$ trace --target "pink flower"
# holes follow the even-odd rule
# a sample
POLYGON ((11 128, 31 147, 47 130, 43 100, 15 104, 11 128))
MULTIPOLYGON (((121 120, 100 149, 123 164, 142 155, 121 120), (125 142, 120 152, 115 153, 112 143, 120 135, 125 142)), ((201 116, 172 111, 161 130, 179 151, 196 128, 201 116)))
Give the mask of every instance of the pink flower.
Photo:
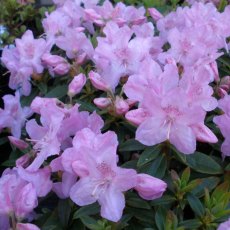
POLYGON ((38 201, 37 200, 37 196, 41 197, 46 196, 51 189, 52 183, 49 178, 50 178, 50 172, 49 168, 45 168, 32 173, 20 167, 19 168, 15 168, 11 170, 7 168, 3 173, 2 177, 0 179, 0 215, 4 214, 2 215, 13 213, 15 214, 17 218, 24 218, 28 216, 33 210, 37 205, 38 201))
POLYGON ((50 50, 49 44, 47 44, 45 40, 41 38, 35 40, 32 31, 28 30, 23 34, 23 35, 21 39, 17 39, 15 40, 16 46, 17 49, 19 54, 20 60, 20 64, 24 66, 32 68, 35 73, 42 73, 42 72, 44 68, 42 64, 41 59, 42 55, 50 50))
POLYGON ((116 166, 117 160, 116 149, 118 144, 116 135, 112 132, 108 132, 104 134, 95 134, 89 129, 84 129, 77 133, 74 139, 74 148, 65 150, 62 156, 62 162, 65 169, 69 168, 66 163, 68 162, 73 166, 70 166, 75 173, 80 176, 80 180, 70 189, 70 198, 77 204, 81 206, 91 204, 98 201, 101 206, 101 216, 112 221, 116 222, 121 218, 123 210, 125 206, 125 200, 123 192, 130 189, 136 185, 136 171, 131 169, 124 169, 116 166), (69 153, 73 156, 71 163, 70 159, 69 153))
POLYGON ((167 188, 167 184, 161 180, 153 177, 146 174, 138 174, 137 177, 137 186, 134 188, 142 198, 147 200, 151 200, 155 199, 160 198, 166 189, 167 188))
POLYGON ((56 45, 63 50, 67 51, 66 52, 67 57, 71 59, 76 58, 80 55, 85 54, 86 54, 87 58, 91 58, 93 54, 94 50, 92 45, 86 36, 82 31, 82 28, 78 28, 74 29, 67 28, 64 35, 59 36, 56 40, 56 45))
MULTIPOLYGON (((192 95, 196 95, 196 101, 192 101, 190 93, 182 83, 184 80, 184 75, 180 81, 179 79, 177 66, 173 64, 166 64, 163 72, 158 64, 150 60, 150 61, 146 59, 143 63, 143 65, 138 74, 130 76, 125 86, 125 92, 129 99, 139 101, 139 105, 138 109, 129 111, 126 115, 126 118, 135 124, 139 126, 136 132, 136 139, 146 145, 154 145, 169 140, 180 151, 187 154, 193 153, 196 148, 196 139, 204 141, 213 142, 218 141, 212 132, 204 125, 205 112, 201 106, 206 105, 206 108, 214 108, 209 101, 216 100, 211 98, 212 90, 210 94, 202 90, 200 95, 192 84, 188 84, 188 88, 192 85, 192 95)), ((198 87, 208 87, 208 81, 205 80, 201 85, 197 85, 198 87)), ((201 76, 205 77, 204 72, 201 76)), ((195 79, 191 77, 187 79, 195 79)))
POLYGON ((32 115, 32 111, 27 107, 22 108, 20 102, 20 97, 18 91, 17 93, 16 91, 15 96, 11 95, 6 95, 3 97, 4 103, 4 109, 0 109, 0 130, 4 128, 10 128, 10 130, 12 134, 15 138, 20 138, 21 134, 21 130, 25 123, 26 119, 32 115))
POLYGON ((86 80, 87 80, 85 75, 84 74, 80 74, 76 76, 75 76, 73 80, 71 82, 68 87, 68 95, 72 97, 79 93, 80 93, 86 82, 86 80))
POLYGON ((221 132, 225 139, 221 147, 221 150, 224 156, 230 156, 230 128, 229 124, 230 120, 230 96, 228 95, 227 94, 224 98, 219 100, 219 104, 218 107, 223 110, 224 114, 219 116, 214 117, 213 122, 219 127, 221 132))

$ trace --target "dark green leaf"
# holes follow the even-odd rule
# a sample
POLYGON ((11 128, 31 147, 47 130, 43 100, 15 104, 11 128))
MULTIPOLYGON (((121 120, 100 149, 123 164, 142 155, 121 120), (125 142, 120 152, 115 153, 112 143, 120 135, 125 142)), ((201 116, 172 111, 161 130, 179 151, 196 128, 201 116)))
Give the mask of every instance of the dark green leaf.
POLYGON ((49 91, 45 96, 45 97, 50 98, 59 98, 59 99, 66 95, 67 93, 67 85, 59 85, 54 88, 50 90, 49 91))
POLYGON ((68 224, 71 211, 70 202, 68 199, 62 200, 61 198, 58 203, 58 215, 61 223, 63 227, 68 227, 68 224))
POLYGON ((155 215, 155 221, 158 228, 158 230, 165 230, 166 216, 167 211, 162 207, 159 207, 155 215))
POLYGON ((148 163, 153 160, 157 158, 160 153, 161 149, 161 148, 158 144, 157 146, 149 147, 148 147, 144 150, 140 156, 140 157, 137 164, 138 167, 142 166, 147 163, 148 163))
POLYGON ((193 194, 198 197, 200 197, 204 195, 204 189, 206 188, 210 191, 214 188, 216 187, 220 180, 218 177, 207 177, 209 178, 205 178, 201 179, 201 184, 199 184, 196 188, 192 190, 192 194, 193 194))
POLYGON ((194 230, 199 228, 202 224, 199 220, 195 219, 190 219, 192 220, 187 220, 180 223, 179 226, 181 226, 185 228, 186 229, 192 229, 194 230))
POLYGON ((130 139, 120 145, 119 147, 119 151, 121 152, 132 151, 137 151, 142 150, 147 146, 145 146, 136 140, 134 139, 130 139))
POLYGON ((190 206, 195 213, 200 217, 204 215, 205 211, 203 206, 199 199, 195 196, 193 194, 189 193, 187 196, 187 199, 190 206))
POLYGON ((75 212, 73 218, 74 219, 80 218, 86 216, 90 215, 94 215, 98 213, 99 213, 100 209, 99 205, 96 203, 95 203, 82 207, 75 212))
POLYGON ((186 164, 190 167, 196 171, 203 173, 210 174, 219 174, 223 173, 223 171, 220 165, 209 156, 199 152, 195 152, 194 154, 188 155, 186 157, 186 164))

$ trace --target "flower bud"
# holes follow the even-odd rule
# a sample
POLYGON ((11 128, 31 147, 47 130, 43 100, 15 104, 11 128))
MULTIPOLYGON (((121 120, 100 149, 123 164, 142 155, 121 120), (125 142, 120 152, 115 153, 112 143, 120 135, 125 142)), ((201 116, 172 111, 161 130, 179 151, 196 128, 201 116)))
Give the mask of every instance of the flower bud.
POLYGON ((56 55, 52 55, 48 53, 45 53, 42 57, 41 59, 43 63, 44 64, 48 66, 55 67, 60 64, 67 63, 67 62, 63 57, 56 55))
POLYGON ((15 137, 11 136, 8 136, 8 138, 11 144, 12 144, 18 148, 18 149, 22 150, 27 148, 28 146, 28 144, 24 141, 15 137))
POLYGON ((129 109, 129 105, 124 99, 117 96, 115 102, 115 110, 116 114, 121 115, 126 113, 126 111, 127 113, 129 109))
POLYGON ((106 83, 102 77, 97 73, 92 71, 90 71, 89 75, 89 79, 90 79, 93 86, 98 89, 104 91, 108 91, 109 89, 108 85, 106 83))
POLYGON ((96 106, 101 109, 104 109, 111 105, 112 101, 111 103, 111 99, 107 98, 95 98, 94 101, 93 101, 96 106))
POLYGON ((167 188, 167 184, 163 181, 159 179, 146 174, 138 174, 137 177, 137 186, 133 188, 138 192, 138 193, 140 197, 147 200, 151 200, 155 199, 160 198, 166 189, 167 188))
POLYGON ((70 84, 69 83, 68 91, 68 95, 71 97, 75 96, 76 94, 80 93, 80 92, 84 86, 86 82, 86 76, 82 73, 74 77, 70 84))
POLYGON ((214 76, 214 80, 217 82, 221 81, 220 80, 218 69, 218 67, 216 61, 214 63, 213 61, 210 65, 211 68, 213 72, 214 76))
POLYGON ((33 224, 27 223, 23 224, 25 223, 17 223, 16 229, 19 230, 40 230, 37 226, 33 224))
POLYGON ((24 168, 27 168, 25 167, 29 166, 30 162, 30 158, 29 154, 26 154, 22 156, 16 160, 16 167, 20 167, 20 166, 24 168))
POLYGON ((163 18, 163 15, 155 8, 149 8, 148 11, 150 15, 153 19, 154 21, 158 21, 159 19, 163 18))
POLYGON ((63 63, 61 64, 60 64, 53 68, 53 72, 56 74, 61 75, 67 74, 68 73, 70 69, 70 65, 67 63, 63 63))

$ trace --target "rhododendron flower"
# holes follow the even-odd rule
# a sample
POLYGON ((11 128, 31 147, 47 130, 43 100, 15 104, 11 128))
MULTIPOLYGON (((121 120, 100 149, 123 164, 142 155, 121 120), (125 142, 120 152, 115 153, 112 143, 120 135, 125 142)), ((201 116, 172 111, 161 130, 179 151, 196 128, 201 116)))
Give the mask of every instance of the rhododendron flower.
POLYGON ((0 205, 0 214, 8 214, 13 213, 19 218, 24 218, 31 213, 33 209, 37 206, 37 196, 41 197, 46 196, 51 189, 52 183, 49 179, 50 175, 50 170, 47 168, 42 169, 34 173, 29 172, 22 168, 15 168, 11 170, 7 168, 0 179, 0 198, 1 196, 0 205))
MULTIPOLYGON (((125 93, 129 98, 140 102, 138 110, 129 111, 125 116, 133 123, 139 125, 139 126, 136 132, 136 139, 146 145, 154 145, 169 140, 180 151, 187 154, 193 153, 196 148, 196 138, 203 141, 216 142, 217 140, 208 128, 204 126, 205 111, 201 108, 203 100, 210 100, 210 94, 202 96, 201 98, 197 97, 197 103, 191 103, 190 96, 185 87, 180 85, 180 81, 179 79, 177 67, 173 64, 167 64, 162 71, 159 65, 152 61, 147 60, 143 62, 144 66, 140 69, 140 73, 129 77, 128 81, 125 86, 125 93)), ((193 89, 193 94, 197 93, 196 89, 193 89)))
POLYGON ((133 32, 128 26, 126 26, 119 28, 117 24, 113 22, 108 22, 103 30, 106 36, 105 38, 99 37, 97 38, 98 42, 98 46, 96 47, 95 52, 93 59, 98 69, 98 73, 107 85, 114 91, 119 82, 120 78, 127 75, 133 74, 137 72, 143 60, 150 55, 150 51, 152 46, 152 42, 151 38, 137 37, 131 39, 133 32))
POLYGON ((91 58, 93 54, 93 47, 89 40, 87 39, 86 35, 82 32, 83 28, 79 27, 81 28, 71 29, 66 28, 65 34, 64 34, 60 36, 56 39, 56 45, 60 48, 66 51, 66 53, 67 57, 71 59, 76 58, 80 55, 85 54, 89 58, 91 58))
POLYGON ((221 150, 224 156, 230 156, 230 124, 229 126, 230 118, 230 96, 228 95, 227 94, 224 98, 219 100, 218 107, 223 110, 224 114, 219 116, 214 117, 213 121, 220 129, 225 139, 221 147, 221 150))
POLYGON ((32 112, 29 107, 23 107, 22 109, 20 102, 20 97, 18 91, 17 93, 16 91, 15 96, 11 95, 6 95, 3 97, 4 105, 4 109, 0 109, 0 130, 4 128, 9 128, 13 136, 17 138, 20 138, 21 134, 21 130, 25 123, 26 119, 32 115, 32 112))
MULTIPOLYGON (((152 186, 146 187, 140 184, 143 182, 138 182, 138 177, 136 171, 132 169, 121 168, 117 166, 117 159, 116 151, 118 143, 117 138, 114 132, 109 131, 103 134, 96 134, 89 129, 86 128, 81 131, 77 132, 73 140, 73 147, 65 150, 61 157, 64 170, 65 170, 80 177, 76 184, 70 189, 70 198, 77 204, 81 206, 91 204, 98 201, 101 206, 101 216, 110 220, 116 222, 121 218, 123 210, 125 206, 125 200, 123 192, 135 187, 139 191, 146 189, 150 193, 152 197, 159 197, 165 188, 165 184, 162 182, 164 189, 157 188, 154 190, 152 186)), ((147 199, 151 199, 149 195, 147 199)), ((150 180, 150 175, 148 179, 150 180)))

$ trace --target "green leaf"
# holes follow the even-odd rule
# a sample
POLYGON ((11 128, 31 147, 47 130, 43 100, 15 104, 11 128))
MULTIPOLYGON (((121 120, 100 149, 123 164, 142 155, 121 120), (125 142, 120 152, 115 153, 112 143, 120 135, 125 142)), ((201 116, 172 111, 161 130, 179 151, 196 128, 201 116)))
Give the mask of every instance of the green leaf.
POLYGON ((59 99, 63 97, 67 94, 67 85, 59 85, 54 88, 50 90, 49 91, 45 96, 45 97, 50 98, 59 98, 59 99))
POLYGON ((202 225, 201 221, 200 221, 196 219, 190 219, 192 220, 187 220, 180 223, 179 226, 184 227, 186 229, 197 229, 202 225))
POLYGON ((167 162, 165 157, 164 155, 160 155, 157 159, 152 162, 151 162, 140 169, 141 172, 146 173, 150 175, 158 178, 162 178, 164 177, 167 166, 167 162))
POLYGON ((206 188, 210 191, 216 187, 220 180, 218 177, 207 177, 209 178, 205 178, 201 179, 201 183, 194 189, 192 190, 192 194, 198 197, 200 197, 204 195, 204 189, 206 188))
POLYGON ((0 137, 0 145, 2 145, 8 142, 10 140, 6 137, 2 137, 1 139, 0 137))
POLYGON ((85 216, 91 215, 95 215, 95 214, 99 213, 100 209, 99 205, 96 203, 95 203, 82 207, 75 212, 73 216, 73 219, 81 218, 85 216))
POLYGON ((189 193, 187 196, 187 199, 190 206, 195 213, 200 217, 204 215, 205 211, 203 206, 199 199, 195 196, 193 194, 189 193))
POLYGON ((80 218, 82 222, 85 226, 91 230, 97 230, 99 226, 98 225, 97 221, 94 219, 88 216, 83 216, 80 218))
POLYGON ((58 203, 58 215, 61 223, 63 227, 68 227, 69 218, 71 213, 70 201, 67 199, 64 200, 60 199, 58 203))
POLYGON ((165 230, 166 212, 167 213, 166 209, 162 208, 164 207, 159 207, 155 215, 155 220, 158 230, 165 230))
POLYGON ((161 197, 161 198, 153 200, 152 202, 151 200, 151 204, 152 206, 156 206, 159 205, 159 206, 166 205, 164 206, 171 204, 176 201, 175 197, 169 195, 165 195, 161 197))
POLYGON ((183 172, 181 176, 181 181, 183 185, 186 185, 188 183, 190 176, 190 169, 188 166, 183 172))
POLYGON ((195 152, 194 154, 188 155, 186 157, 186 164, 193 169, 198 172, 209 174, 219 174, 223 173, 223 171, 220 165, 214 160, 209 156, 199 152, 195 152))
POLYGON ((128 197, 126 200, 126 202, 128 206, 142 209, 151 209, 151 206, 144 200, 138 197, 128 197))
POLYGON ((148 224, 154 225, 155 222, 153 217, 154 217, 152 210, 147 210, 143 209, 141 210, 138 208, 131 207, 127 207, 126 209, 127 213, 128 213, 134 216, 139 220, 145 223, 150 223, 148 224))
POLYGON ((159 155, 161 151, 161 147, 158 145, 151 147, 147 147, 142 153, 140 156, 139 160, 138 161, 137 166, 140 167, 144 165, 157 158, 159 155))
POLYGON ((119 151, 121 152, 132 151, 137 151, 142 150, 147 146, 145 146, 136 140, 134 139, 130 139, 120 145, 119 147, 119 151))
POLYGON ((225 168, 226 171, 230 171, 230 162, 225 168))

